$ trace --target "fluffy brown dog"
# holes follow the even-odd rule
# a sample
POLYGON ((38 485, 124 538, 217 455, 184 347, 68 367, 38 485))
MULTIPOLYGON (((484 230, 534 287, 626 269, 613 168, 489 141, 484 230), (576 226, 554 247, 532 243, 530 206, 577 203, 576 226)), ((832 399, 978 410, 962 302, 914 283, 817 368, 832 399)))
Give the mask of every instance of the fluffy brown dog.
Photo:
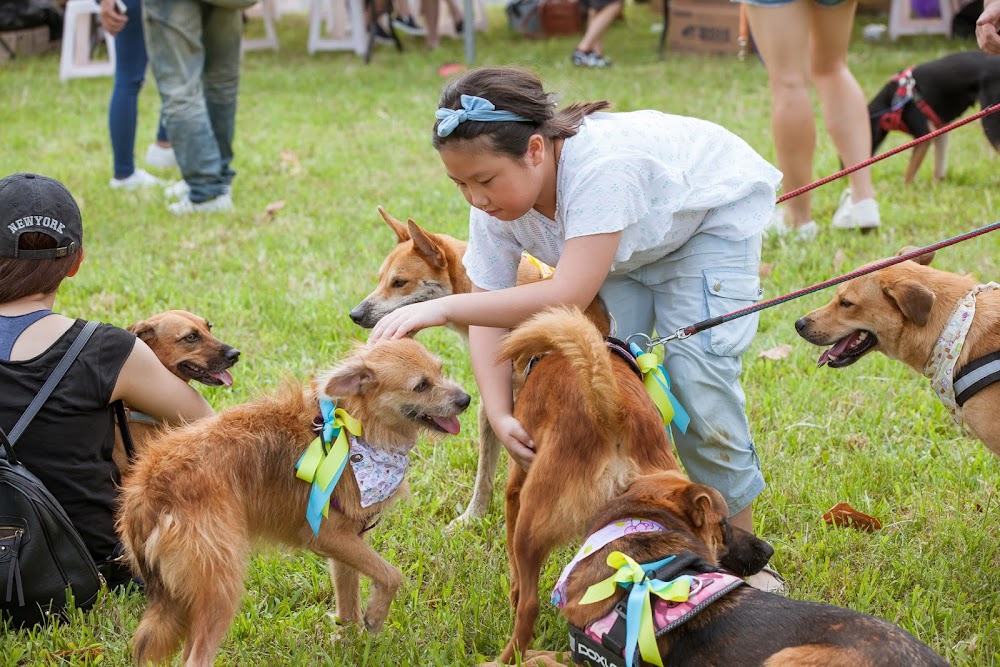
POLYGON ((339 620, 377 631, 382 627, 402 574, 370 547, 362 535, 394 499, 408 492, 405 480, 386 498, 362 508, 360 489, 351 467, 360 460, 352 445, 350 460, 331 498, 329 517, 323 520, 317 537, 304 517, 311 485, 295 477, 295 464, 314 438, 319 397, 328 396, 363 424, 363 439, 376 452, 405 454, 422 431, 458 433, 458 415, 471 403, 468 393, 442 376, 440 362, 417 342, 406 338, 359 348, 306 388, 291 384, 276 393, 159 435, 137 461, 124 487, 118 528, 132 566, 145 582, 149 603, 133 639, 133 656, 139 664, 166 661, 184 638, 183 658, 187 666, 211 665, 239 603, 251 544, 260 541, 307 549, 330 559, 339 620), (363 618, 359 594, 359 574, 372 579, 371 594, 363 618))
MULTIPOLYGON (((723 665, 763 665, 767 667, 897 667, 941 667, 948 663, 909 633, 881 619, 831 605, 797 601, 742 585, 721 596, 689 620, 659 637, 656 644, 664 665, 683 665, 693 667, 723 665)), ((588 588, 615 573, 607 564, 608 554, 617 550, 644 564, 690 552, 712 567, 720 565, 743 577, 762 568, 772 553, 771 547, 752 535, 728 526, 726 501, 712 488, 691 483, 681 473, 665 473, 641 477, 621 496, 611 502, 595 516, 590 532, 625 518, 642 518, 660 523, 667 531, 634 533, 621 537, 594 551, 574 567, 567 580, 567 604, 561 611, 570 624, 580 629, 605 616, 629 593, 620 586, 610 598, 589 604, 579 604, 588 588)), ((524 665, 558 665, 555 654, 535 654, 524 665)), ((685 571, 696 576, 705 571, 700 565, 685 571)), ((593 652, 581 651, 587 660, 593 652)))
POLYGON ((534 440, 537 454, 528 471, 511 463, 506 493, 507 544, 511 570, 511 601, 516 613, 513 636, 499 659, 510 663, 516 650, 522 653, 530 646, 538 611, 538 580, 541 567, 551 550, 583 534, 593 517, 608 501, 622 493, 638 476, 660 471, 679 470, 661 417, 632 365, 610 351, 598 329, 575 307, 544 310, 511 332, 502 345, 500 357, 513 359, 516 372, 522 373, 531 359, 539 358, 516 395, 514 414, 534 440))
MULTIPOLYGON (((832 347, 821 355, 819 364, 835 368, 846 367, 874 349, 921 372, 929 362, 938 339, 957 306, 979 282, 968 276, 961 276, 929 267, 934 253, 928 253, 913 261, 909 260, 843 283, 829 303, 799 319, 795 324, 798 334, 813 344, 832 347)), ((975 315, 955 367, 956 375, 972 360, 1000 351, 1000 291, 983 291, 976 299, 975 315)), ((995 408, 1000 404, 1000 383, 993 383, 980 390, 965 402, 959 413, 971 429, 995 454, 1000 455, 1000 419, 995 408)), ((899 254, 913 250, 906 247, 899 254)))
MULTIPOLYGON (((473 286, 461 262, 468 244, 447 235, 427 232, 410 219, 404 224, 389 214, 380 206, 378 210, 383 220, 395 233, 398 243, 380 266, 377 287, 350 312, 351 319, 361 327, 373 328, 382 317, 400 307, 449 295, 470 292, 473 286)), ((489 424, 483 405, 479 407, 479 455, 473 496, 466 510, 456 521, 464 521, 486 514, 493 491, 498 461, 502 446, 489 424)), ((517 280, 519 285, 548 277, 542 265, 525 257, 520 262, 517 280)), ((610 319, 600 299, 595 299, 586 312, 604 334, 610 332, 610 319)), ((448 324, 465 339, 469 339, 467 327, 448 324)))
MULTIPOLYGON (((229 369, 239 360, 240 351, 216 338, 211 332, 212 326, 205 318, 183 310, 171 310, 154 315, 131 325, 128 329, 148 345, 163 365, 175 375, 186 382, 194 380, 210 386, 232 386, 233 377, 229 369)), ((160 426, 156 419, 128 409, 129 427, 137 452, 142 451, 146 443, 160 426)), ((127 474, 130 464, 123 445, 120 434, 116 434, 113 458, 122 474, 127 474)))

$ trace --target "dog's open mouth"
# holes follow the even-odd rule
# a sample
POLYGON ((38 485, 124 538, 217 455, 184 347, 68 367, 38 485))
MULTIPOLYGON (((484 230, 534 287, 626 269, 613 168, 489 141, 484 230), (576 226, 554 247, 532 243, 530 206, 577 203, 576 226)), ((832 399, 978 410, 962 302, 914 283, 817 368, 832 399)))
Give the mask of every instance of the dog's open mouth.
POLYGON ((841 368, 852 364, 874 348, 878 342, 877 338, 873 333, 863 330, 858 330, 841 339, 835 344, 821 354, 818 360, 818 366, 828 365, 833 368, 841 368))
POLYGON ((407 417, 424 425, 429 429, 454 435, 457 435, 460 431, 460 422, 456 416, 436 416, 420 412, 417 408, 410 407, 403 411, 407 417))
POLYGON ((231 386, 234 380, 232 374, 226 369, 212 371, 196 365, 190 362, 185 361, 178 364, 178 369, 188 378, 202 383, 209 386, 231 386))

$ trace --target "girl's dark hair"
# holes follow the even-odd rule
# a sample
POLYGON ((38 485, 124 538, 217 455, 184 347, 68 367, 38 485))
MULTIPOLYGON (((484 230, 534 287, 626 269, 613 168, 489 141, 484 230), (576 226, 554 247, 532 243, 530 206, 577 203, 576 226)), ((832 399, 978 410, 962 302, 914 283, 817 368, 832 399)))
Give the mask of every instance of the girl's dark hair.
POLYGON ((572 104, 557 112, 551 96, 543 90, 542 81, 530 70, 510 67, 484 67, 471 70, 446 86, 439 100, 439 108, 461 109, 462 94, 481 97, 492 103, 497 110, 510 111, 530 121, 466 121, 459 124, 452 133, 445 137, 437 136, 438 121, 434 123, 433 146, 439 150, 449 142, 487 137, 493 151, 520 160, 527 151, 529 138, 534 134, 539 134, 548 139, 568 138, 575 135, 585 116, 611 107, 607 101, 572 104))
MULTIPOLYGON (((23 297, 41 293, 46 294, 55 292, 76 261, 78 251, 64 257, 49 259, 30 259, 0 258, 0 303, 10 302, 23 297)), ((58 245, 55 239, 44 233, 28 232, 19 236, 19 248, 23 250, 38 250, 54 248, 58 245)))

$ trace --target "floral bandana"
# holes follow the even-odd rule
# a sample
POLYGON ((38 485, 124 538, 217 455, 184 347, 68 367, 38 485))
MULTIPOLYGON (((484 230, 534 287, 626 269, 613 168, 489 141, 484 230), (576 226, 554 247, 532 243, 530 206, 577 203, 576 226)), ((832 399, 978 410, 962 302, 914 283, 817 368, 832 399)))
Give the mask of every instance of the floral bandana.
POLYGON ((564 607, 567 602, 567 580, 575 565, 602 547, 619 538, 633 533, 654 532, 665 532, 665 528, 655 521, 642 519, 629 518, 613 522, 592 534, 586 541, 571 561, 563 570, 551 595, 551 603, 560 608, 564 607))
POLYGON ((976 298, 980 292, 1000 289, 1000 284, 991 282, 977 286, 959 303, 939 337, 930 357, 923 370, 923 375, 931 380, 931 386, 958 425, 963 423, 961 409, 956 402, 953 381, 954 368, 961 354, 969 330, 975 315, 976 298))
POLYGON ((403 446, 395 450, 377 449, 354 435, 349 435, 350 451, 348 458, 361 493, 361 507, 364 508, 387 499, 397 490, 404 478, 410 462, 408 455, 415 443, 403 446))

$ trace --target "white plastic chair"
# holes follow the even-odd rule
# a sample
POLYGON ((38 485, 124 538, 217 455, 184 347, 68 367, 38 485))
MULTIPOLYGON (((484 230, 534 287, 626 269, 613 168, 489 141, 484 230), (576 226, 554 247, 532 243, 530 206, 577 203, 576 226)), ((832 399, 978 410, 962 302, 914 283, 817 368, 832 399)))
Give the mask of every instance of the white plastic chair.
POLYGON ((364 0, 314 0, 310 0, 309 10, 310 16, 310 26, 307 53, 312 54, 318 51, 352 50, 358 55, 365 55, 368 42, 368 31, 366 27, 365 6, 364 0), (332 35, 324 36, 324 22, 327 30, 332 35))
POLYGON ((954 12, 952 0, 939 0, 939 16, 927 18, 913 16, 912 6, 910 0, 891 0, 888 30, 889 38, 894 40, 903 35, 936 34, 951 35, 954 12))
POLYGON ((70 78, 83 77, 113 76, 115 64, 115 45, 113 37, 102 31, 108 54, 108 60, 91 60, 92 15, 99 14, 99 5, 92 0, 69 0, 65 6, 59 75, 61 82, 70 78))
POLYGON ((275 29, 274 22, 278 15, 278 9, 276 5, 276 0, 262 0, 248 12, 248 16, 260 16, 263 21, 265 35, 263 38, 245 39, 241 42, 243 51, 249 51, 269 49, 278 52, 279 45, 275 29))

